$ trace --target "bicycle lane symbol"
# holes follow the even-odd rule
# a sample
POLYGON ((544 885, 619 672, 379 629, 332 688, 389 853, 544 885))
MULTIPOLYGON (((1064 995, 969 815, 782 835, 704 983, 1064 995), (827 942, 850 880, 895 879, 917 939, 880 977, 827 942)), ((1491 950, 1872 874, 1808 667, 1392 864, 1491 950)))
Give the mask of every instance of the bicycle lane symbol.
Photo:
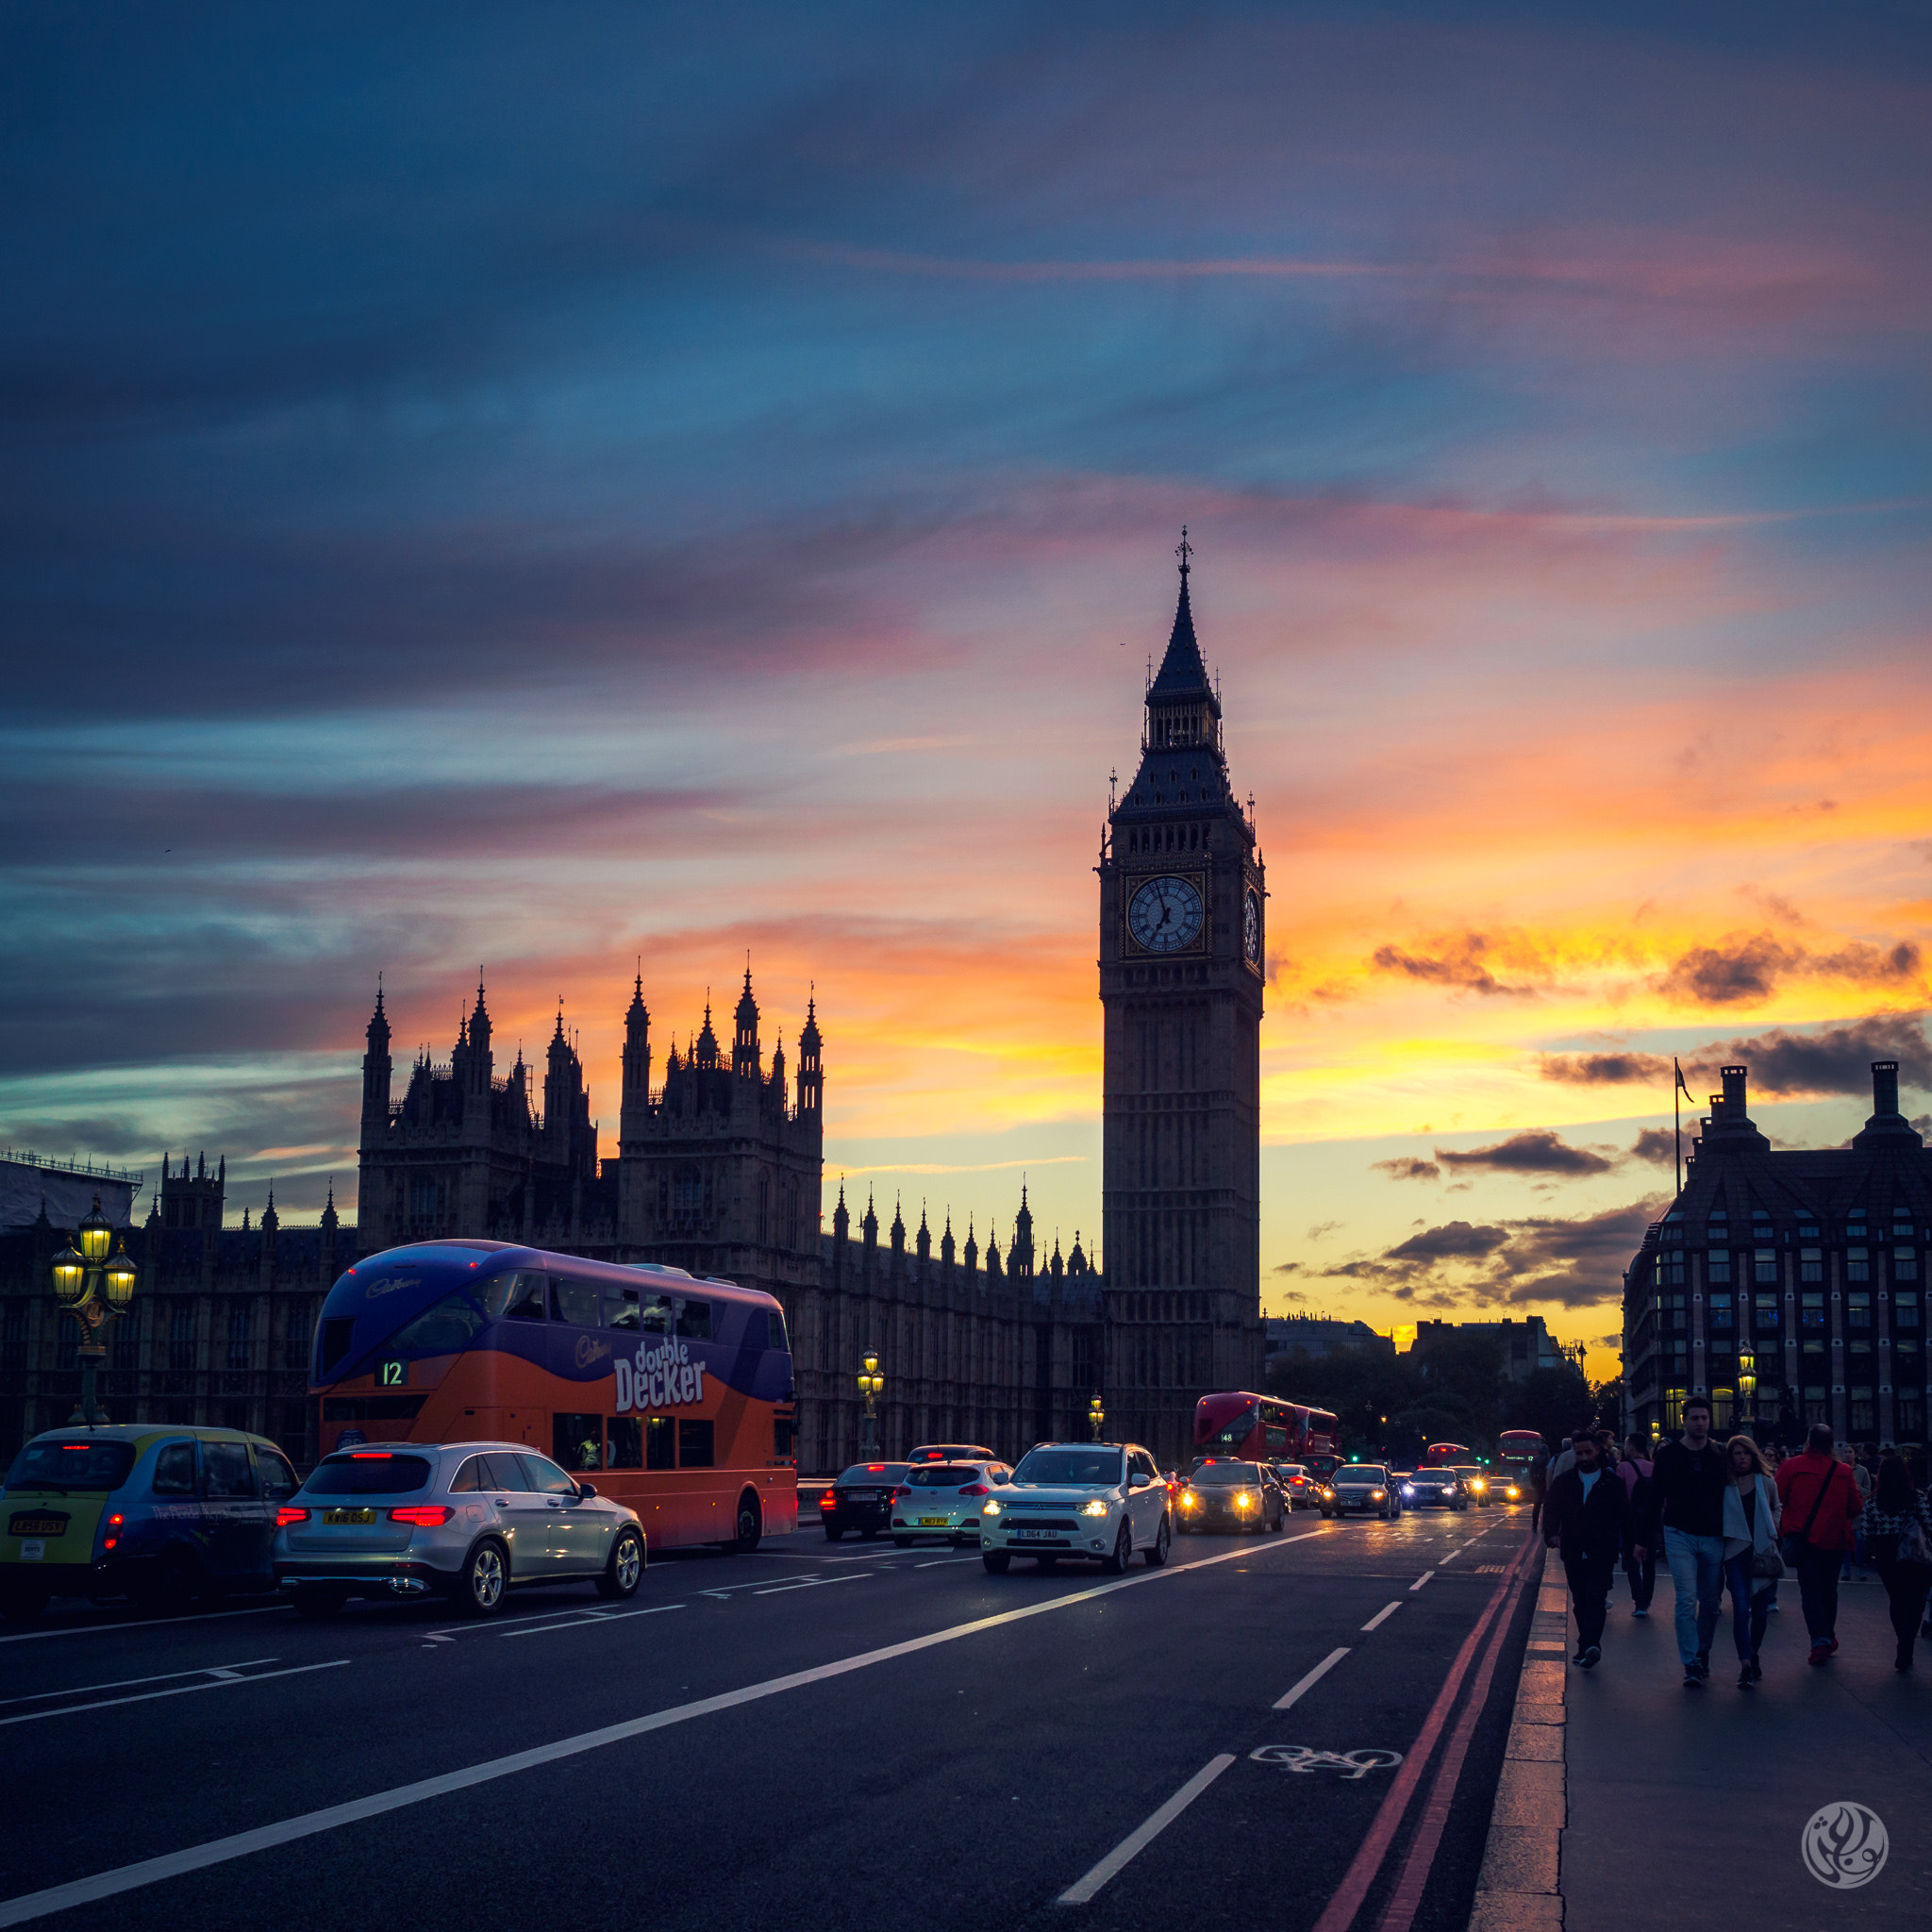
POLYGON ((1291 1773, 1308 1774, 1328 1770, 1337 1771, 1343 1781, 1359 1781, 1371 1771, 1391 1769, 1402 1762, 1402 1754, 1387 1749, 1372 1747, 1338 1753, 1299 1745, 1270 1745, 1258 1746, 1248 1754, 1252 1761, 1278 1764, 1291 1773))

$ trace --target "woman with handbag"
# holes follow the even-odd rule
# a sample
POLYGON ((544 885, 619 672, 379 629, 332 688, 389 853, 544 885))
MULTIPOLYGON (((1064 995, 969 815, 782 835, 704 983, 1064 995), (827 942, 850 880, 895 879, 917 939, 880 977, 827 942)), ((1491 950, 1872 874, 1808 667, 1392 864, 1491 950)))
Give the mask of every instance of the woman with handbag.
POLYGON ((1896 1671, 1911 1670, 1919 1624, 1932 1581, 1932 1503, 1914 1486, 1904 1459, 1894 1454, 1885 1457, 1879 1468, 1873 1502, 1866 1514, 1867 1547, 1887 1591, 1890 1619, 1897 1638, 1896 1671))
POLYGON ((1808 1428, 1805 1452, 1786 1458, 1777 1470, 1776 1484, 1787 1531, 1781 1552, 1788 1568, 1795 1572, 1811 1647, 1807 1660, 1814 1666, 1826 1664, 1839 1649, 1835 1627, 1841 1557, 1852 1542, 1852 1526, 1864 1507, 1852 1475, 1834 1455, 1832 1426, 1818 1422, 1808 1428))
POLYGON ((1785 1569, 1778 1546, 1779 1494, 1757 1443, 1746 1434, 1734 1435, 1725 1447, 1731 1480, 1724 1494, 1724 1573, 1732 1602, 1734 1637, 1740 1666, 1738 1688, 1751 1689, 1762 1674, 1759 1653, 1767 1626, 1771 1593, 1785 1569))

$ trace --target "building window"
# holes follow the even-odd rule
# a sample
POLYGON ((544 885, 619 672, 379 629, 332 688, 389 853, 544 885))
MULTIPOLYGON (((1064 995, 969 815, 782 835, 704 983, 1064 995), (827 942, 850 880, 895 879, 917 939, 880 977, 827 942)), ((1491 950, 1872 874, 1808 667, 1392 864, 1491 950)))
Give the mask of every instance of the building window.
POLYGON ((1915 1389, 1899 1391, 1895 1404, 1896 1434, 1903 1441, 1924 1441, 1924 1406, 1922 1391, 1915 1389))
POLYGON ((1873 1388, 1868 1385, 1857 1385, 1850 1388, 1849 1432, 1855 1438, 1868 1437, 1876 1430, 1876 1412, 1873 1388))
POLYGON ((1896 1241, 1910 1241, 1914 1233, 1913 1220, 1909 1209, 1903 1207, 1894 1208, 1891 1238, 1896 1241))
POLYGON ((1711 1285, 1728 1284, 1731 1280, 1731 1256, 1727 1250, 1711 1249, 1707 1256, 1707 1279, 1711 1285))
POLYGON ((232 1371, 245 1371, 250 1367, 252 1351, 252 1312, 246 1303, 230 1307, 228 1323, 227 1348, 227 1368, 232 1371))
POLYGON ((1820 1237, 1820 1226, 1814 1217, 1807 1213, 1800 1215, 1797 1232, 1800 1241, 1817 1241, 1820 1237))
POLYGON ((1686 1281, 1686 1257, 1680 1250, 1665 1255, 1662 1278, 1666 1287, 1682 1288, 1686 1281))
POLYGON ((179 1305, 171 1311, 168 1366, 171 1372, 188 1372, 195 1369, 195 1322, 192 1306, 179 1305))
POLYGON ((1915 1291, 1895 1295, 1893 1307, 1893 1326, 1895 1330, 1917 1329, 1921 1326, 1920 1296, 1915 1291))
POLYGON ((1779 1279, 1777 1257, 1775 1249, 1760 1247, 1755 1251, 1754 1281, 1762 1284, 1775 1284, 1779 1279))
POLYGON ((1707 1220, 1707 1237, 1708 1243, 1714 1246, 1727 1247, 1729 1242, 1728 1221, 1723 1209, 1715 1209, 1707 1220))
POLYGON ((1799 1279, 1801 1283, 1823 1283, 1824 1277, 1822 1248, 1804 1248, 1800 1250, 1799 1279))
POLYGON ((1850 1291, 1847 1296, 1847 1325, 1853 1329, 1870 1329, 1872 1325, 1872 1305, 1870 1290, 1850 1291))
POLYGON ((23 1301, 10 1301, 5 1307, 4 1315, 0 1315, 0 1369, 15 1371, 25 1368, 26 1352, 27 1305, 23 1301))
POLYGON ((1754 1325, 1757 1335, 1775 1335, 1780 1324, 1779 1305, 1775 1294, 1759 1292, 1755 1297, 1754 1325))
POLYGON ((1804 1386, 1802 1393, 1805 1420, 1808 1423, 1830 1422, 1827 1387, 1822 1385, 1812 1384, 1804 1386))
POLYGON ((1848 1282, 1867 1282, 1871 1279, 1870 1250, 1863 1246, 1854 1246, 1847 1249, 1845 1277, 1848 1282))
POLYGON ((1908 1247, 1900 1247, 1894 1250, 1892 1277, 1895 1282, 1916 1281, 1919 1277, 1918 1269, 1918 1258, 1916 1250, 1908 1247))
POLYGON ((1712 1346, 1719 1345, 1718 1337, 1721 1331, 1732 1331, 1735 1325, 1733 1300, 1729 1292, 1712 1293, 1709 1298, 1707 1324, 1712 1336, 1712 1346))

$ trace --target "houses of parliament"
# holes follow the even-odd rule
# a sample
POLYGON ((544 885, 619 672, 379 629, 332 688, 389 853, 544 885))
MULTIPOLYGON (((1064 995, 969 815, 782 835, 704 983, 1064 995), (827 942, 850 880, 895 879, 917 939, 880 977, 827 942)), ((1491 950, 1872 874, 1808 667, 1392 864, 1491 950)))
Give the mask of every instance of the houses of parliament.
POLYGON ((1177 606, 1165 656, 1147 689, 1138 768, 1112 805, 1098 852, 1098 974, 1106 1036, 1100 1255, 1039 1251, 1024 1186, 1006 1240, 891 1218, 839 1189, 827 1226, 823 1216, 824 1051, 815 1003, 808 1006, 791 1068, 780 1041, 768 1056, 750 967, 724 1041, 707 1012, 685 1055, 670 1049, 658 1076, 641 972, 624 1018, 616 1157, 600 1158, 584 1068, 559 1011, 540 1074, 518 1053, 501 1074, 482 984, 444 1062, 422 1054, 399 1071, 379 990, 362 1059, 357 1225, 310 1230, 222 1228, 219 1177, 173 1175, 129 1248, 142 1268, 155 1322, 175 1340, 197 1329, 280 1336, 277 1380, 181 1380, 167 1419, 217 1421, 291 1433, 298 1333, 338 1264, 406 1241, 457 1236, 491 1238, 619 1261, 656 1260, 770 1291, 785 1307, 795 1359, 800 1471, 831 1472, 857 1456, 862 1421, 854 1379, 866 1350, 881 1357, 883 1441, 975 1441, 1012 1456, 1038 1439, 1085 1437, 1091 1398, 1103 1397, 1109 1437, 1145 1442, 1166 1465, 1186 1465, 1199 1394, 1257 1385, 1263 1361, 1258 1291, 1258 1035, 1264 987, 1266 889, 1252 816, 1237 800, 1224 758, 1221 704, 1194 637, 1184 534, 1177 606), (246 1319, 238 1308, 280 1281, 283 1306, 246 1319))

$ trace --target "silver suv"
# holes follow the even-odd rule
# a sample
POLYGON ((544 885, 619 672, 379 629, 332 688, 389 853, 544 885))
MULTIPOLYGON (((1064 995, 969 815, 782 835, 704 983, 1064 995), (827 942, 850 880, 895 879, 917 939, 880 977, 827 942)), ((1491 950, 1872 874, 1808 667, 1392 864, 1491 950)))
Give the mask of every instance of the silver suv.
POLYGON ((276 1581, 303 1616, 336 1616, 352 1595, 401 1600, 443 1593, 464 1613, 486 1617, 499 1609, 507 1588, 551 1582, 593 1580, 601 1595, 621 1599, 634 1595, 646 1562, 644 1538, 636 1511, 608 1499, 525 1444, 468 1442, 452 1444, 374 1444, 338 1452, 325 1458, 278 1511, 273 1554, 276 1581))

